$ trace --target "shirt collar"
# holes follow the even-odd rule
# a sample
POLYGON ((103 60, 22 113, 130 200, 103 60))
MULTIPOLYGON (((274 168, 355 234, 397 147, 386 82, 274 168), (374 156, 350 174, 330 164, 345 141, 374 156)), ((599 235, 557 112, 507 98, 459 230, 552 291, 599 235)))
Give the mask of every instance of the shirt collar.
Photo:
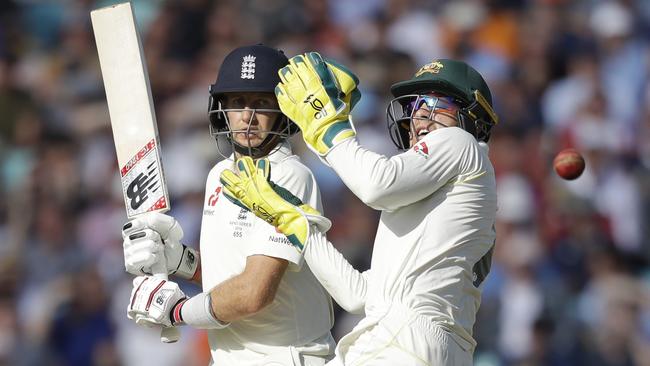
POLYGON ((486 153, 489 153, 489 147, 487 143, 483 141, 479 141, 478 143, 479 147, 483 149, 486 153))
POLYGON ((284 140, 277 146, 272 151, 268 156, 270 162, 274 163, 278 163, 285 159, 293 154, 290 143, 288 141, 284 140))
MULTIPOLYGON (((292 149, 288 140, 284 140, 275 147, 267 157, 271 163, 278 163, 290 156, 293 155, 292 149)), ((235 159, 234 153, 231 153, 228 159, 234 163, 235 159)))

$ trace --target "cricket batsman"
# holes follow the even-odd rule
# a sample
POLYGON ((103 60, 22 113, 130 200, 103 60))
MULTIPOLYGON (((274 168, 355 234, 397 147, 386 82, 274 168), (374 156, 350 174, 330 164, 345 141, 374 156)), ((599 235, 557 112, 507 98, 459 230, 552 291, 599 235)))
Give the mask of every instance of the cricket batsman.
POLYGON ((280 51, 260 44, 236 48, 223 60, 216 82, 210 87, 209 108, 210 132, 217 140, 220 153, 224 150, 223 143, 230 146, 232 153, 213 167, 207 178, 200 238, 200 252, 181 244, 183 233, 179 223, 171 216, 151 212, 126 224, 123 231, 126 271, 137 275, 127 309, 128 317, 140 323, 170 326, 189 326, 207 330, 214 365, 322 366, 333 357, 335 344, 330 332, 333 322, 331 298, 304 262, 302 253, 294 248, 293 239, 279 232, 271 225, 223 197, 220 175, 223 170, 234 169, 235 159, 245 157, 260 164, 280 184, 289 192, 315 208, 321 209, 320 193, 312 172, 293 154, 287 138, 299 130, 279 109, 274 90, 279 81, 278 70, 288 64, 288 58, 280 51), (176 283, 149 276, 152 265, 164 260, 169 275, 189 280, 202 286, 203 292, 188 299, 176 283))
POLYGON ((489 159, 487 142, 492 128, 499 121, 493 110, 490 90, 480 74, 465 62, 440 59, 422 66, 411 79, 392 85, 393 98, 387 109, 388 127, 394 143, 405 152, 390 158, 371 152, 358 144, 349 116, 357 80, 351 73, 334 75, 318 53, 313 52, 291 58, 289 65, 280 70, 281 82, 275 90, 281 110, 298 125, 308 146, 337 172, 346 185, 366 204, 382 212, 374 244, 370 270, 363 273, 356 271, 325 238, 323 219, 315 209, 284 193, 280 187, 270 182, 264 169, 245 159, 237 165, 236 173, 225 170, 221 177, 227 196, 273 224, 286 235, 299 238, 304 256, 312 271, 338 303, 348 311, 365 313, 365 317, 337 345, 336 358, 327 365, 471 365, 475 346, 472 331, 481 296, 481 285, 489 272, 495 239, 496 190, 494 169, 489 159))

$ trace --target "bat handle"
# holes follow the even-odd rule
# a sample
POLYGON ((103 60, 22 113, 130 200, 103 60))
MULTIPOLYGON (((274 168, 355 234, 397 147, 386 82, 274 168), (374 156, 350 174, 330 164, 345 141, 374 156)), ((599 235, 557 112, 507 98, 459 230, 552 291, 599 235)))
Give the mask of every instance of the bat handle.
MULTIPOLYGON (((180 338, 180 332, 178 328, 174 327, 164 327, 163 325, 160 338, 163 343, 173 343, 177 342, 180 338)), ((161 263, 157 263, 152 266, 152 270, 154 277, 161 279, 167 280, 168 278, 166 265, 164 261, 161 263)))

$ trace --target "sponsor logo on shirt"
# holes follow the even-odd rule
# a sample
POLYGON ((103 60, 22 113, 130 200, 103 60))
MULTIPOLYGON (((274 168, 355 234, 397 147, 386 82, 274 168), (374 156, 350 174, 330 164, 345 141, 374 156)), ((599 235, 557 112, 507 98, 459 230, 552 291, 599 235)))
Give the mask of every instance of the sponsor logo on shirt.
POLYGON ((217 187, 212 195, 208 198, 208 203, 207 201, 208 206, 210 206, 214 207, 218 201, 222 188, 220 185, 219 187, 217 187))
POLYGON ((272 235, 270 235, 268 239, 271 242, 289 245, 291 246, 292 245, 290 241, 285 237, 281 237, 272 235))
POLYGON ((415 145, 414 145, 412 149, 417 153, 425 158, 428 158, 429 154, 429 150, 428 147, 424 141, 422 141, 415 145))

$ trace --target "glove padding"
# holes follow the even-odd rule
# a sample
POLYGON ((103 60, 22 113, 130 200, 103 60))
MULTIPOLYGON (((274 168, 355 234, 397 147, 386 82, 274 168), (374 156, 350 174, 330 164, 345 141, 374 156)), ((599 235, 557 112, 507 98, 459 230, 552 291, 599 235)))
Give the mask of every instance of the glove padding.
POLYGON ((283 187, 277 185, 270 181, 270 162, 266 158, 260 159, 255 163, 252 158, 247 156, 237 160, 235 164, 237 174, 230 170, 223 170, 220 179, 224 189, 223 193, 230 201, 250 211, 282 232, 298 251, 302 252, 308 239, 311 224, 316 225, 321 232, 326 232, 331 226, 330 220, 322 216, 317 210, 306 204, 283 187))
POLYGON ((135 322, 139 325, 151 327, 161 325, 165 327, 173 326, 172 321, 172 312, 177 305, 187 298, 187 297, 175 282, 148 276, 138 276, 133 281, 133 287, 127 311, 127 317, 135 322))
POLYGON ((198 266, 198 252, 180 243, 183 236, 183 231, 179 223, 171 216, 155 212, 148 212, 125 224, 122 231, 125 265, 127 272, 136 275, 152 275, 152 266, 164 260, 168 275, 174 275, 186 279, 192 278, 198 266))
POLYGON ((359 80, 349 69, 331 60, 325 61, 318 52, 310 52, 305 54, 292 57, 289 64, 278 71, 281 81, 276 87, 275 92, 281 111, 299 126, 307 146, 320 156, 325 156, 334 146, 356 135, 349 116, 351 110, 360 98, 361 94, 357 87, 359 80))

